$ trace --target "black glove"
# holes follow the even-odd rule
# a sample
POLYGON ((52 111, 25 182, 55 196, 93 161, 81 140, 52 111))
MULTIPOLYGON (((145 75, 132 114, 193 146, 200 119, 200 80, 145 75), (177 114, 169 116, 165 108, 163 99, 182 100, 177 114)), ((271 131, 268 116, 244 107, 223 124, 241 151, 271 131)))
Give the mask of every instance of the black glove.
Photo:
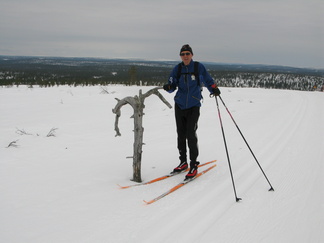
POLYGON ((212 84, 212 91, 211 96, 219 96, 221 93, 219 89, 215 83, 213 86, 212 84))
POLYGON ((172 89, 171 84, 168 83, 163 85, 163 89, 166 91, 170 91, 172 89))

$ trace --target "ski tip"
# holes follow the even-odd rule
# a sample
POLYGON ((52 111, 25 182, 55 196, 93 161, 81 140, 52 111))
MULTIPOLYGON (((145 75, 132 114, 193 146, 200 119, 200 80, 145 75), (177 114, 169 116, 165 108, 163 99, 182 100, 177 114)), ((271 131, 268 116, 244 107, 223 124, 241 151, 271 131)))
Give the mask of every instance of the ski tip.
POLYGON ((212 160, 204 163, 200 163, 202 164, 198 165, 198 167, 201 166, 206 165, 217 162, 217 160, 212 160))
POLYGON ((149 201, 143 200, 143 201, 145 204, 146 205, 152 204, 154 201, 153 200, 149 201))
POLYGON ((120 188, 118 189, 125 189, 130 187, 128 186, 122 186, 118 184, 116 185, 120 188))
POLYGON ((211 160, 211 161, 204 163, 207 164, 208 164, 216 162, 218 160, 211 160))

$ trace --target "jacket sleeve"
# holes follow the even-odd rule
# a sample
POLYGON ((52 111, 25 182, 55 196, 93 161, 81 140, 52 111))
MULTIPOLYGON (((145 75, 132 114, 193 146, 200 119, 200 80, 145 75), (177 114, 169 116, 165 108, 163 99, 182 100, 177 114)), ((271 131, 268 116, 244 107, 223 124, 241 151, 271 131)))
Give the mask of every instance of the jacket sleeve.
POLYGON ((174 92, 177 88, 179 81, 177 79, 178 66, 176 65, 173 69, 171 73, 170 74, 168 81, 169 84, 171 84, 171 90, 167 91, 170 93, 174 92))
POLYGON ((207 71, 204 65, 200 63, 199 68, 200 79, 203 83, 206 88, 212 93, 213 87, 212 87, 215 83, 215 82, 208 72, 207 71))

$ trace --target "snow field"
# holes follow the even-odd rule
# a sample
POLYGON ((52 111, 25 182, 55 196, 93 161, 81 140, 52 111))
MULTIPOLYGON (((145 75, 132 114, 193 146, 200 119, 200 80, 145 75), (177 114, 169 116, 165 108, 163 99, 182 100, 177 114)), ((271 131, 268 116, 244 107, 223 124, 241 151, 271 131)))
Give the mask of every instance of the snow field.
MULTIPOLYGON (((133 153, 133 129, 132 108, 127 105, 123 107, 119 125, 122 136, 116 138, 114 129, 115 115, 111 112, 117 102, 115 98, 138 95, 139 88, 145 92, 154 87, 141 87, 107 86, 108 94, 101 94, 101 87, 71 87, 65 86, 46 88, 20 86, 9 88, 0 88, 0 231, 0 242, 248 242, 322 242, 324 238, 323 213, 323 192, 324 124, 323 93, 280 90, 221 88, 223 99, 276 191, 268 192, 269 186, 221 102, 219 102, 238 197, 242 198, 242 202, 236 203, 231 182, 215 100, 210 98, 205 90, 198 131, 201 163, 217 158, 216 168, 172 194, 151 205, 144 205, 143 199, 150 200, 181 181, 184 174, 150 185, 120 190, 116 184, 127 185, 132 183, 132 159, 125 159, 133 153), (56 127, 55 136, 47 137, 48 132, 56 127), (9 143, 16 140, 17 147, 7 147, 9 143), (17 130, 24 131, 31 135, 19 135, 17 130)), ((145 100, 144 137, 142 164, 142 179, 146 181, 168 173, 178 164, 178 155, 176 147, 176 134, 173 110, 164 105, 157 96, 152 95, 145 100)), ((173 95, 160 90, 165 97, 173 106, 173 95)))

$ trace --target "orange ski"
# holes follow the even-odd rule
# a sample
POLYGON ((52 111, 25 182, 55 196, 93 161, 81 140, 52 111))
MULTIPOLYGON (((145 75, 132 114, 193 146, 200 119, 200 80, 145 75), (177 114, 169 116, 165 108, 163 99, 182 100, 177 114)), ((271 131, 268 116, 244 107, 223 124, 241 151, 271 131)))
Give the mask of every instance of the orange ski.
MULTIPOLYGON (((120 188, 121 189, 125 189, 138 186, 151 184, 168 178, 179 174, 185 172, 189 171, 189 168, 179 173, 176 173, 170 174, 153 179, 149 181, 136 184, 126 186, 122 186, 118 185, 120 188)), ((198 165, 198 167, 200 167, 216 162, 216 160, 214 160, 198 165)))
POLYGON ((175 191, 197 178, 206 173, 212 169, 216 167, 216 164, 197 174, 194 178, 187 180, 184 181, 175 186, 159 196, 149 201, 143 201, 147 204, 151 204, 170 194, 175 191))

